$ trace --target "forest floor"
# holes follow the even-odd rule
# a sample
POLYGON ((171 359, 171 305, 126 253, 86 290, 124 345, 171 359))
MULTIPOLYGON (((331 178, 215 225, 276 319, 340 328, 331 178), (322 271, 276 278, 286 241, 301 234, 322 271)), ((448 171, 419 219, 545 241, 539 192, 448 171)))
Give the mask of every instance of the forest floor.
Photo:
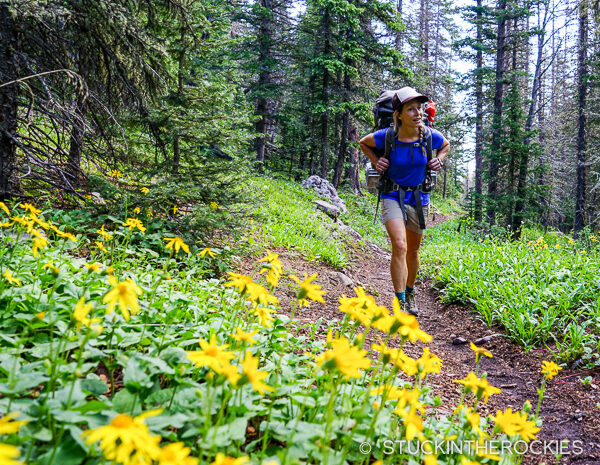
MULTIPOLYGON (((518 411, 528 399, 536 407, 538 396, 537 389, 541 383, 540 365, 542 360, 553 360, 547 348, 539 348, 526 353, 524 349, 507 339, 501 327, 488 328, 471 309, 458 305, 441 303, 439 291, 432 287, 432 280, 416 283, 417 301, 420 314, 418 320, 422 329, 434 337, 429 346, 431 351, 443 360, 442 373, 434 377, 435 393, 447 402, 439 408, 439 412, 450 413, 459 402, 461 386, 453 382, 462 378, 475 369, 475 357, 468 343, 454 345, 453 340, 459 336, 470 342, 490 335, 489 341, 481 344, 493 354, 493 358, 482 357, 479 374, 486 372, 489 383, 502 389, 501 394, 491 396, 487 404, 481 404, 480 414, 493 413, 510 407, 518 411)), ((600 463, 600 373, 564 368, 547 386, 541 410, 543 424, 537 436, 539 441, 527 448, 523 463, 529 465, 545 463, 549 465, 557 462, 554 453, 560 450, 562 440, 569 440, 559 464, 596 465, 600 463), (590 384, 579 381, 591 375, 593 380, 590 384)), ((285 249, 271 249, 272 253, 278 253, 286 273, 294 273, 302 279, 304 271, 309 275, 318 272, 316 282, 326 291, 325 304, 311 303, 310 307, 295 312, 300 325, 324 319, 317 334, 325 339, 328 321, 343 319, 344 315, 338 310, 339 298, 344 295, 348 297, 355 296, 354 287, 361 286, 369 293, 376 296, 377 303, 390 308, 394 296, 389 271, 390 254, 375 246, 362 250, 355 250, 350 265, 341 271, 353 281, 353 285, 344 285, 335 270, 322 264, 306 261, 299 253, 285 249)), ((282 302, 294 302, 295 296, 293 289, 280 286, 279 291, 282 302)), ((404 348, 407 354, 417 358, 421 355, 422 345, 408 344, 404 348)), ((241 265, 244 273, 256 273, 253 263, 247 262, 241 265)), ((371 330, 365 344, 370 345, 374 335, 371 330)), ((284 303, 283 311, 290 313, 290 308, 284 303)), ((436 223, 443 221, 438 213, 436 223)))

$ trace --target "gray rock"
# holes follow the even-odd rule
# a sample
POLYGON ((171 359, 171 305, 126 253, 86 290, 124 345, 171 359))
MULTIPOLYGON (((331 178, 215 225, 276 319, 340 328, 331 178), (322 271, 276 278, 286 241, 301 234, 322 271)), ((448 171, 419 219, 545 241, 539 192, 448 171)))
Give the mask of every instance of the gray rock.
POLYGON ((350 287, 352 287, 354 283, 348 276, 343 273, 339 272, 337 272, 333 275, 344 285, 350 287))
POLYGON ((335 219, 339 216, 340 212, 339 208, 331 204, 321 200, 318 200, 314 202, 317 206, 317 208, 323 211, 329 216, 335 219))
POLYGON ((452 342, 453 345, 460 345, 465 344, 468 342, 465 338, 461 337, 457 337, 453 339, 452 342))
POLYGON ((302 182, 302 185, 306 188, 311 188, 316 191, 317 194, 331 203, 339 209, 342 213, 346 213, 347 209, 343 200, 338 197, 335 187, 328 181, 318 176, 314 175, 302 182))
POLYGON ((482 337, 474 341, 474 344, 479 346, 487 343, 491 341, 492 337, 493 336, 484 336, 486 337, 482 337))

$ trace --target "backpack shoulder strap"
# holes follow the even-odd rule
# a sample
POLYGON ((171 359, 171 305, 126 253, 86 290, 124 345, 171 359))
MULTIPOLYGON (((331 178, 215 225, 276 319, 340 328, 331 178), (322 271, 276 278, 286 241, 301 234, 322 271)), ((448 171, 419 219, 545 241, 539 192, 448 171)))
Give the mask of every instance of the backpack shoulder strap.
POLYGON ((390 153, 391 153, 394 142, 394 130, 391 126, 386 129, 385 139, 384 150, 384 157, 388 159, 389 161, 390 157, 390 153))
POLYGON ((424 131, 425 147, 427 155, 427 158, 428 162, 432 159, 433 155, 432 154, 432 135, 431 131, 429 127, 425 126, 424 131))

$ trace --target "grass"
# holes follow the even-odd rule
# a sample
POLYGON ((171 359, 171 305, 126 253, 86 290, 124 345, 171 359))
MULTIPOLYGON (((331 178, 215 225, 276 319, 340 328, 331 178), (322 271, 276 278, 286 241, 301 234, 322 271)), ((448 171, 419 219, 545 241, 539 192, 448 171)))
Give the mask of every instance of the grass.
POLYGON ((511 241, 488 237, 478 237, 464 227, 458 232, 459 219, 435 228, 424 243, 421 256, 425 274, 433 275, 444 293, 446 302, 458 302, 472 306, 489 326, 497 322, 504 327, 508 336, 528 350, 540 344, 551 346, 559 362, 568 363, 580 359, 592 366, 600 364, 597 354, 600 350, 600 303, 597 298, 600 285, 599 270, 600 266, 598 241, 592 233, 580 240, 554 232, 544 234, 532 229, 525 230, 522 240, 511 241))

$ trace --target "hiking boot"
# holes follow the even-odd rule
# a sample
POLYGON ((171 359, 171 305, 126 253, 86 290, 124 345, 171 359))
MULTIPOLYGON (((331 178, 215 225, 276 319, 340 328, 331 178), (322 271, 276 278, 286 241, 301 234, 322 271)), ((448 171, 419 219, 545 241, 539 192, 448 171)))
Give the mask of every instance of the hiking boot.
POLYGON ((413 292, 407 292, 406 295, 406 301, 404 310, 408 313, 412 315, 417 316, 419 315, 418 309, 415 297, 415 291, 411 291, 413 292))

